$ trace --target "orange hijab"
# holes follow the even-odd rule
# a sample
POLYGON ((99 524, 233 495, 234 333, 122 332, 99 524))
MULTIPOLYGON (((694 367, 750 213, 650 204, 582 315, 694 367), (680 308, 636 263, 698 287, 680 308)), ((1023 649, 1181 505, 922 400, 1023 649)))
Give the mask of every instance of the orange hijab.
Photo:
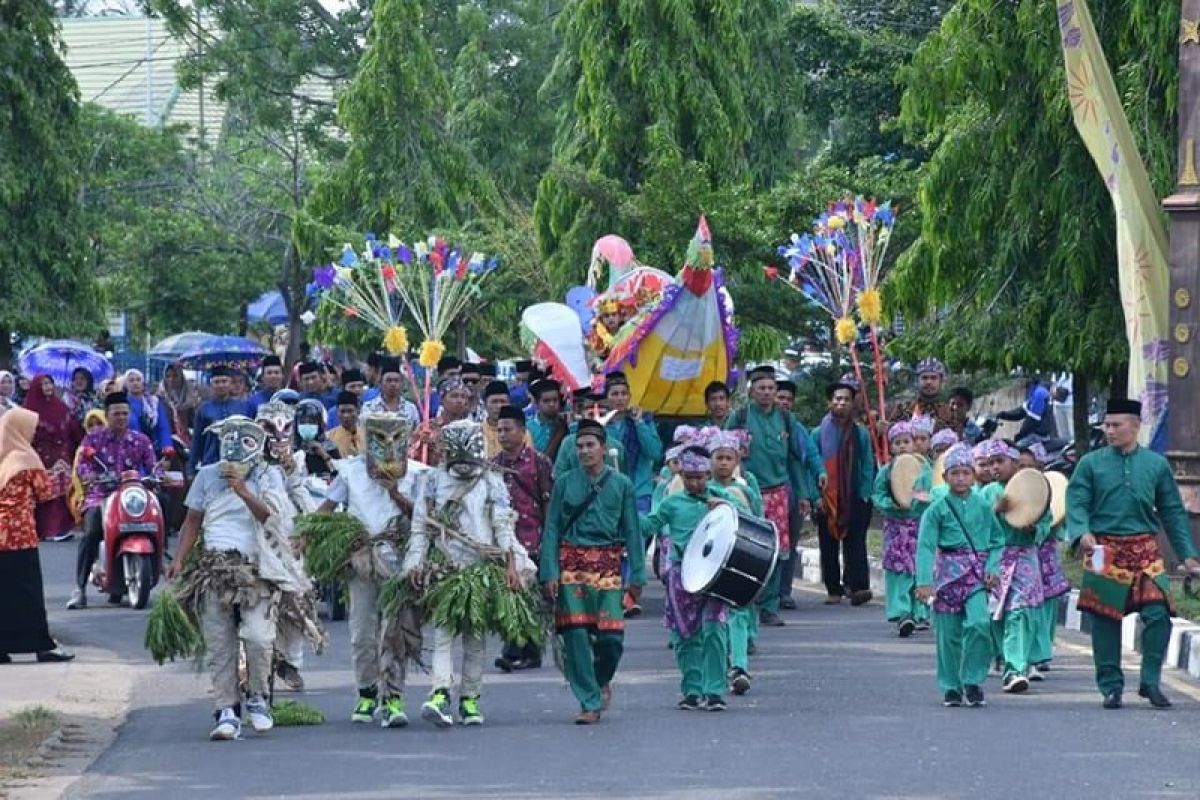
POLYGON ((32 439, 37 428, 38 416, 35 412, 19 407, 15 407, 0 415, 0 492, 14 478, 20 473, 31 469, 44 470, 45 466, 32 446, 32 439))

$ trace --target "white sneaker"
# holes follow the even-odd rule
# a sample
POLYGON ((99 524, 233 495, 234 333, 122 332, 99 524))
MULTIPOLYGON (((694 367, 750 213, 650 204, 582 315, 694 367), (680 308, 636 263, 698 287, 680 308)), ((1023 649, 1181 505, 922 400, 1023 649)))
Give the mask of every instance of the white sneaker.
POLYGON ((274 725, 270 707, 261 695, 252 695, 246 703, 246 710, 249 721, 255 732, 264 733, 271 730, 274 725))
POLYGON ((1041 682, 1045 680, 1044 674, 1036 667, 1032 665, 1030 665, 1027 670, 1027 676, 1030 681, 1041 682))
POLYGON ((220 710, 216 725, 210 734, 210 740, 217 741, 240 739, 241 727, 241 722, 232 709, 228 707, 220 710))

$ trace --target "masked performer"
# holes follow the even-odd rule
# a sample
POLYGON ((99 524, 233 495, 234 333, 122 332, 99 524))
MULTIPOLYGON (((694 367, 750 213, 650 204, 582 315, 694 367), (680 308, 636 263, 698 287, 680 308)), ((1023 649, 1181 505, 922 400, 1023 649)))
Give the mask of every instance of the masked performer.
MULTIPOLYGON (((462 569, 489 557, 503 557, 507 566, 507 584, 514 591, 534 575, 535 567, 515 534, 516 517, 501 475, 486 465, 481 424, 463 419, 440 428, 441 465, 427 479, 413 513, 412 533, 402 571, 409 576, 420 575, 418 570, 430 555, 430 545, 437 549, 451 569, 462 569)), ((455 632, 438 628, 434 630, 433 690, 422 708, 422 718, 440 727, 452 726, 450 693, 454 680, 453 648, 455 632)), ((485 654, 484 632, 462 633, 463 662, 458 703, 459 718, 463 725, 481 725, 484 720, 479 705, 485 654)))
POLYGON ((277 619, 300 628, 319 650, 325 638, 316 620, 310 582, 291 550, 289 539, 294 511, 278 472, 262 463, 267 434, 253 420, 235 414, 205 429, 218 439, 220 462, 200 468, 184 503, 188 509, 177 554, 168 577, 180 576, 179 599, 199 620, 212 680, 217 722, 209 737, 214 740, 238 739, 241 732, 241 710, 238 669, 239 648, 246 650, 248 696, 245 710, 253 730, 264 733, 274 726, 267 698, 277 619), (202 533, 202 550, 189 562, 189 554, 202 533))

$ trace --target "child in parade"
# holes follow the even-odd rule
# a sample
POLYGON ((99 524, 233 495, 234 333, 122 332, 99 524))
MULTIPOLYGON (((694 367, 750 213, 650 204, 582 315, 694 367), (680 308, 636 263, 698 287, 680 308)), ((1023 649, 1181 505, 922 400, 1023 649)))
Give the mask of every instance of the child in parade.
POLYGON ((916 599, 923 602, 932 601, 937 655, 937 678, 945 707, 958 707, 965 703, 974 707, 986 705, 982 685, 986 678, 992 651, 990 620, 985 588, 995 584, 1002 538, 990 505, 978 492, 973 491, 974 461, 970 450, 960 443, 946 452, 945 477, 950 492, 932 502, 921 519, 918 538, 916 599))
POLYGON ((919 520, 931 500, 929 492, 932 482, 932 470, 927 460, 918 476, 910 508, 902 508, 894 501, 891 489, 892 469, 897 456, 911 453, 914 445, 914 423, 903 421, 892 424, 888 433, 892 462, 881 468, 876 478, 872 500, 875 507, 883 516, 883 565, 885 576, 887 620, 896 624, 899 638, 907 638, 923 623, 928 624, 928 605, 915 599, 915 561, 919 520))
POLYGON ((919 415, 911 419, 912 443, 911 452, 928 460, 932 460, 931 451, 931 439, 934 427, 934 420, 931 416, 919 415))

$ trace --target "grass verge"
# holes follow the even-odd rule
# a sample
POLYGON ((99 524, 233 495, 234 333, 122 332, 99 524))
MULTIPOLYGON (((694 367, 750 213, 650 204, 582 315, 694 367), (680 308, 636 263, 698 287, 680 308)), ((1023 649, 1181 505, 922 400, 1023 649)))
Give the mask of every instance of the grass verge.
POLYGON ((34 771, 32 762, 44 740, 54 731, 58 724, 58 714, 42 706, 31 706, 18 711, 9 719, 0 721, 0 789, 11 781, 30 777, 34 771))

